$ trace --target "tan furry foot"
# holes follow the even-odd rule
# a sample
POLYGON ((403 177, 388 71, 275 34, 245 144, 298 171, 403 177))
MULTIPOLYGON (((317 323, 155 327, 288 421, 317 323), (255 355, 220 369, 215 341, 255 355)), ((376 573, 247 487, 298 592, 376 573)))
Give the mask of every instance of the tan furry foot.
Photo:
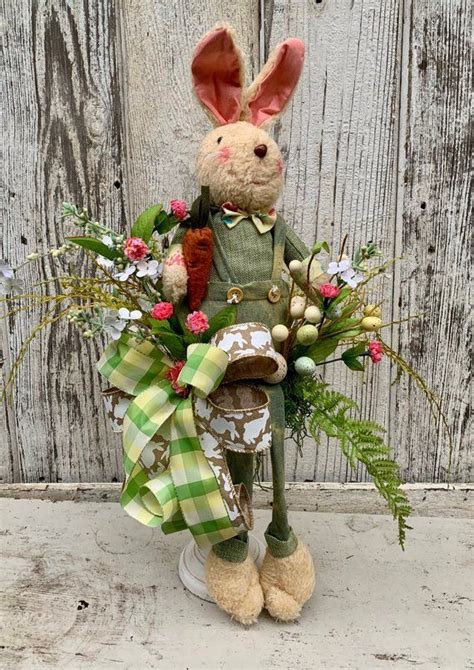
POLYGON ((263 607, 264 601, 262 589, 259 579, 258 571, 253 561, 248 555, 244 562, 232 562, 221 559, 211 550, 205 564, 206 579, 209 593, 219 607, 240 623, 246 625, 255 623, 263 607))
POLYGON ((307 547, 299 540, 297 547, 293 554, 282 558, 276 558, 267 550, 260 573, 260 581, 264 592, 265 606, 271 616, 278 620, 285 621, 292 621, 299 617, 303 605, 310 597, 315 587, 315 572, 312 558, 307 547))

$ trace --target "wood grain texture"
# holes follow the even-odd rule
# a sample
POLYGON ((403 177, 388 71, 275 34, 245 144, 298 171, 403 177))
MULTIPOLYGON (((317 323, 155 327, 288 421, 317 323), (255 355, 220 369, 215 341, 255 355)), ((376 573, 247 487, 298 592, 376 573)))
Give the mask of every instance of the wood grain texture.
MULTIPOLYGON (((3 543, 2 554, 0 617, 2 621, 2 666, 9 669, 88 670, 131 669, 254 670, 262 668, 317 670, 388 670, 469 669, 473 651, 470 643, 472 595, 469 533, 471 525, 467 519, 414 519, 414 529, 405 552, 397 546, 392 520, 384 515, 293 513, 293 528, 308 546, 317 567, 316 593, 304 607, 299 623, 276 622, 263 612, 253 628, 233 624, 227 615, 211 603, 201 601, 184 589, 178 578, 178 558, 187 539, 181 533, 163 537, 159 530, 147 528, 119 513, 118 505, 28 500, 0 500, 0 539, 3 543)), ((256 510, 256 536, 262 538, 270 513, 256 510)))
MULTIPOLYGON (((306 59, 301 81, 289 109, 276 127, 275 136, 284 153, 286 161, 286 183, 281 208, 287 220, 308 243, 325 239, 338 251, 344 235, 349 234, 347 248, 352 251, 369 240, 375 240, 389 259, 393 256, 395 221, 399 83, 400 73, 399 53, 401 36, 400 5, 399 0, 356 0, 349 2, 345 0, 317 3, 312 0, 298 0, 288 3, 283 0, 268 0, 264 5, 265 55, 277 43, 290 35, 300 37, 306 43, 306 59)), ((376 420, 388 428, 390 399, 390 371, 386 362, 374 369, 370 367, 363 377, 340 366, 326 366, 325 379, 341 391, 350 395, 359 403, 362 416, 376 420)), ((303 457, 299 457, 294 445, 287 443, 287 478, 298 481, 365 481, 368 475, 362 468, 352 472, 337 446, 323 440, 317 450, 311 440, 305 447, 303 457)), ((376 302, 385 297, 385 320, 390 320, 392 309, 391 282, 383 279, 370 297, 376 302)))
MULTIPOLYGON (((406 2, 405 23, 404 83, 401 104, 404 131, 401 139, 399 208, 396 225, 397 253, 405 258, 395 282, 400 315, 424 313, 424 318, 398 327, 394 334, 402 353, 424 377, 437 394, 443 398, 443 407, 452 428, 454 444, 451 473, 453 481, 470 480, 472 461, 472 424, 469 411, 470 347, 470 310, 469 289, 471 228, 469 218, 470 157, 469 110, 471 72, 470 47, 471 4, 465 0, 451 0, 434 4, 426 0, 406 2)), ((446 433, 441 426, 436 427, 430 417, 426 403, 421 399, 413 384, 403 379, 392 409, 393 433, 396 437, 398 455, 404 464, 405 475, 412 481, 421 480, 438 481, 446 479, 449 457, 446 433)))
POLYGON ((177 197, 191 201, 196 197, 197 187, 194 175, 196 154, 199 143, 212 126, 193 94, 190 71, 192 54, 199 38, 219 21, 226 21, 235 28, 247 57, 247 65, 250 77, 255 66, 259 51, 259 17, 258 4, 253 0, 241 0, 233 4, 222 0, 195 0, 191 3, 177 3, 130 0, 121 4, 123 69, 126 94, 125 123, 127 134, 127 161, 126 168, 129 208, 132 219, 144 208, 155 202, 167 202, 177 197))
MULTIPOLYGON (((191 92, 190 58, 198 38, 218 21, 225 20, 235 27, 246 56, 249 82, 275 44, 290 35, 301 37, 308 47, 302 80, 288 111, 274 130, 286 159, 286 187, 279 207, 287 220, 307 242, 324 238, 336 246, 348 231, 350 249, 374 238, 387 256, 404 255, 404 265, 370 297, 386 299, 385 320, 427 310, 424 320, 402 325, 386 335, 444 399, 444 409, 454 427, 453 481, 469 481, 468 372, 468 300, 465 295, 468 244, 467 107, 469 89, 468 0, 449 0, 436 4, 423 0, 295 0, 166 2, 162 0, 129 0, 125 3, 60 0, 0 1, 4 16, 5 123, 3 128, 6 153, 0 236, 4 257, 16 266, 29 251, 57 246, 64 235, 58 213, 65 198, 82 204, 116 228, 126 229, 141 210, 154 202, 195 197, 194 161, 198 143, 211 126, 191 92)), ((100 347, 84 343, 75 330, 64 325, 36 339, 18 380, 12 406, 0 408, 0 481, 109 481, 121 478, 120 440, 110 432, 102 409, 95 363, 100 347)), ((363 417, 373 417, 386 427, 407 481, 444 481, 449 451, 443 430, 432 425, 427 405, 420 394, 404 378, 398 387, 389 385, 394 375, 386 361, 363 377, 327 366, 324 378, 359 401, 363 417)), ((332 482, 368 480, 363 468, 353 473, 335 445, 324 443, 317 449, 309 442, 301 459, 288 442, 287 480, 332 482)), ((0 342, 0 375, 4 374, 42 311, 34 310, 5 324, 0 342)), ((60 267, 48 259, 24 273, 28 282, 56 277, 60 267)))
MULTIPOLYGON (((290 511, 300 511, 369 514, 388 514, 387 506, 372 483, 300 483, 288 482, 285 487, 287 504, 290 511)), ((413 516, 473 518, 474 514, 473 500, 474 484, 442 484, 417 483, 402 485, 413 508, 413 516)), ((121 483, 102 483, 62 484, 55 483, 29 484, 0 484, 0 498, 38 500, 86 502, 119 502, 121 483)), ((272 504, 272 482, 264 482, 254 488, 253 507, 257 509, 270 509, 272 504)))
MULTIPOLYGON (((121 140, 120 93, 117 78, 116 46, 117 42, 113 1, 70 3, 59 1, 3 3, 5 76, 6 141, 7 147, 4 198, 5 225, 2 255, 16 267, 28 252, 60 246, 65 232, 59 216, 63 199, 84 205, 117 226, 121 225, 123 214, 121 191, 113 183, 121 181, 121 140)), ((77 330, 62 324, 36 338, 17 380, 13 406, 8 411, 7 439, 14 479, 23 481, 100 480, 119 477, 121 456, 118 442, 106 426, 94 363, 99 351, 81 340, 77 330)), ((44 313, 36 309, 8 321, 3 339, 7 367, 16 355, 21 344, 44 313)), ((28 267, 23 275, 28 283, 57 277, 61 267, 48 257, 35 267, 28 267)), ((70 269, 82 271, 83 259, 70 269)))

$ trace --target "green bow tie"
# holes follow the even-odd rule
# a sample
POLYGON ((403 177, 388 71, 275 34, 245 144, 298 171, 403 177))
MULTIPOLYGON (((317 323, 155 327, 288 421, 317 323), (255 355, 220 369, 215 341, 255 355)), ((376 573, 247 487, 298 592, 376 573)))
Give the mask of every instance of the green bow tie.
POLYGON ((252 221, 261 235, 271 230, 275 224, 277 216, 275 209, 273 207, 268 213, 254 212, 250 213, 236 208, 230 203, 224 203, 221 208, 224 215, 222 219, 225 225, 229 228, 233 228, 243 220, 248 219, 252 221))

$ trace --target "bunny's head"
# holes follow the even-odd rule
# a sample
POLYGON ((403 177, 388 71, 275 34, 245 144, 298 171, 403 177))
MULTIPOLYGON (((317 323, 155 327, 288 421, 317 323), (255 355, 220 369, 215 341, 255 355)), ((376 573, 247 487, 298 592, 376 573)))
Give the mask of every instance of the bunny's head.
POLYGON ((197 158, 197 173, 200 184, 209 186, 212 200, 217 206, 229 201, 239 208, 249 211, 267 211, 275 204, 283 185, 283 160, 278 146, 265 129, 278 118, 288 103, 297 84, 302 69, 304 54, 304 44, 294 37, 278 45, 253 83, 246 90, 244 84, 244 70, 242 56, 234 41, 231 29, 225 26, 216 28, 202 38, 198 44, 192 61, 192 72, 194 88, 198 98, 216 126, 202 141, 197 158))

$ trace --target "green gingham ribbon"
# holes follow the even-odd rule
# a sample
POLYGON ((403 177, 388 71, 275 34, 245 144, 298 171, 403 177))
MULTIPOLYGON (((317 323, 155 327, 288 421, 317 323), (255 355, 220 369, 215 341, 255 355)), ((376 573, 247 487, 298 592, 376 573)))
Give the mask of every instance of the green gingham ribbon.
POLYGON ((135 396, 124 417, 123 434, 125 481, 120 500, 122 506, 128 514, 147 526, 160 526, 166 534, 189 528, 199 546, 206 547, 236 535, 221 495, 218 483, 201 447, 194 421, 192 395, 205 397, 219 386, 226 370, 228 359, 224 351, 208 344, 191 344, 187 350, 187 359, 177 381, 181 385, 188 385, 192 389, 187 398, 177 394, 165 376, 173 363, 158 348, 148 342, 139 343, 128 334, 123 334, 121 338, 107 347, 98 364, 99 371, 112 384, 126 393, 135 396), (169 465, 166 471, 151 478, 140 461, 142 451, 156 433, 169 442, 169 465))

